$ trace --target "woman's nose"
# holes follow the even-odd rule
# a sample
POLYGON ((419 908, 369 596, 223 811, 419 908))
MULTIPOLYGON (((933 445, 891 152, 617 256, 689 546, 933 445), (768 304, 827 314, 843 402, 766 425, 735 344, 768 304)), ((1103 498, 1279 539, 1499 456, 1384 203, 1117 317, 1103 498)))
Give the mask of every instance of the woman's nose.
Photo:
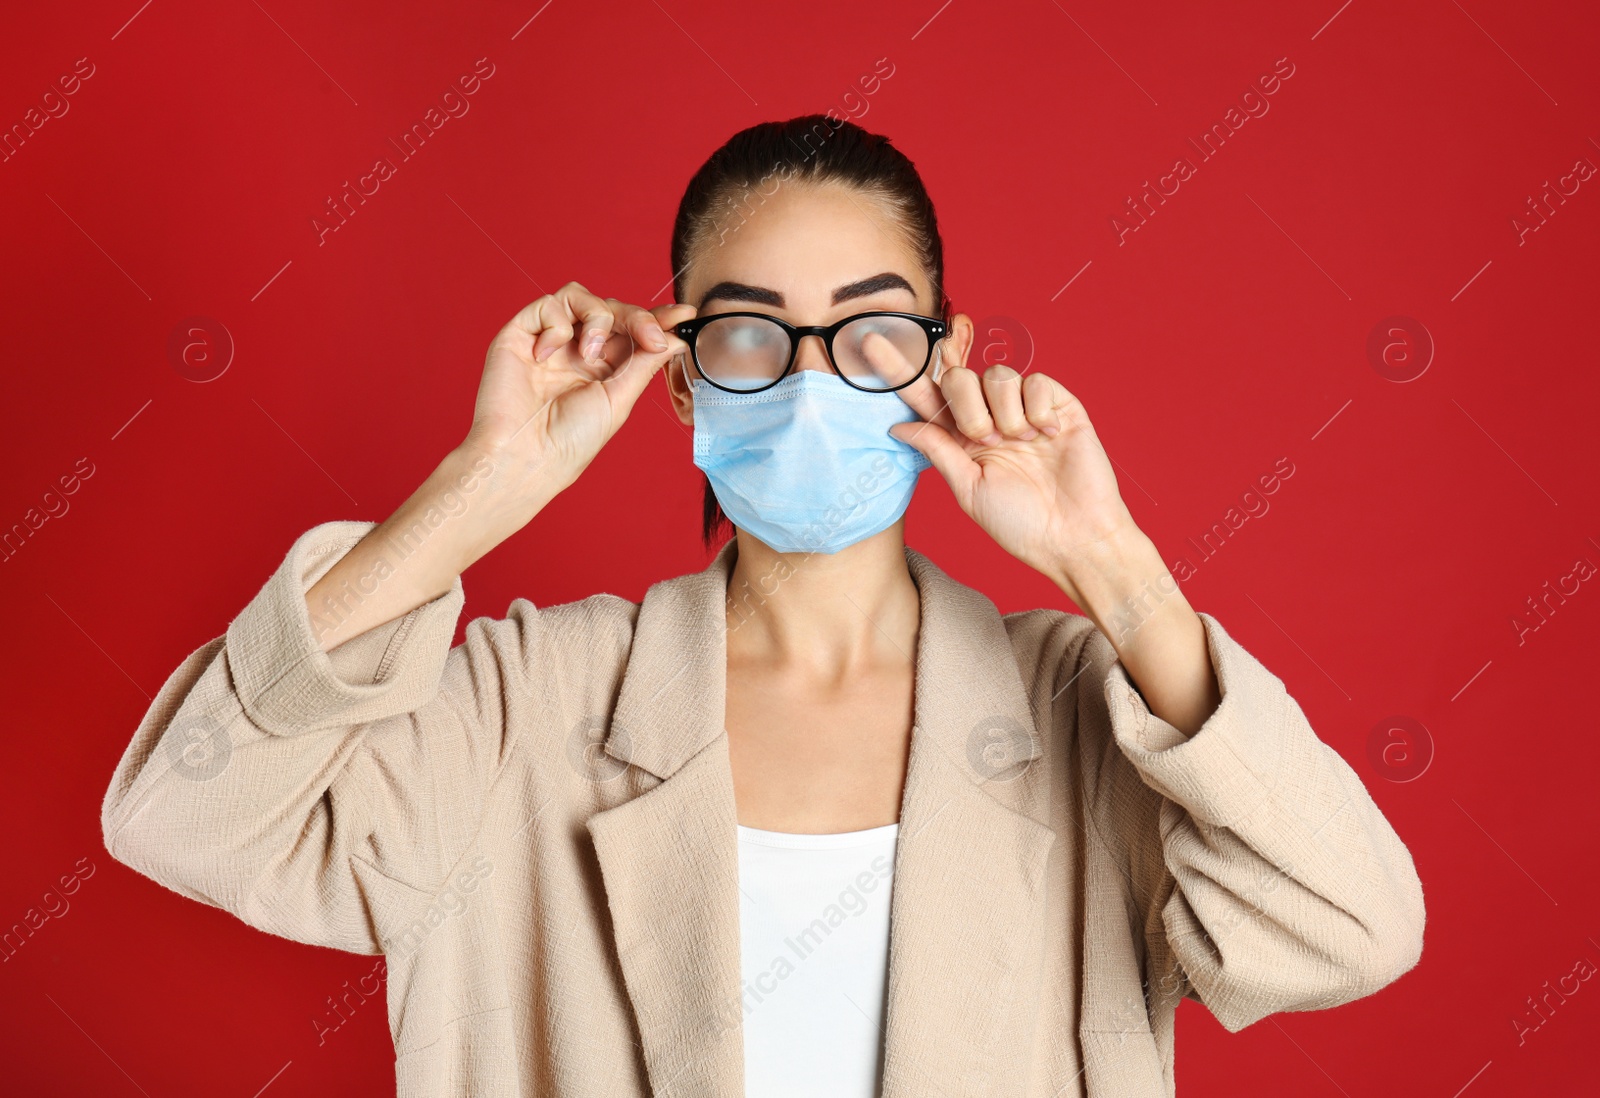
POLYGON ((799 343, 794 367, 795 371, 804 370, 813 370, 831 373, 832 368, 828 361, 824 344, 821 337, 816 335, 808 335, 802 337, 799 343))

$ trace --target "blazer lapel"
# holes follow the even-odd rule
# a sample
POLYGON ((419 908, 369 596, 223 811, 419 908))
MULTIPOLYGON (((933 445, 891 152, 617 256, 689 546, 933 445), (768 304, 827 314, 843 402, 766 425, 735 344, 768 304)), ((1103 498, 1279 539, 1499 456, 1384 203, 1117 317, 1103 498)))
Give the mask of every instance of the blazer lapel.
POLYGON ((883 1098, 1021 1092, 1003 1084, 1024 1060, 1029 1034, 1014 1029, 1015 1003, 1029 998, 1044 958, 1045 867, 1056 832, 1038 819, 1048 818, 1042 783, 1019 780, 1043 752, 1000 613, 985 596, 953 580, 915 550, 906 551, 920 593, 922 615, 917 650, 913 733, 899 829, 891 906, 883 1098))
POLYGON ((587 820, 602 870, 624 982, 635 1012, 653 1095, 740 1098, 744 1093, 738 889, 737 819, 725 728, 725 599, 734 546, 730 541, 705 570, 652 585, 641 602, 632 648, 604 748, 606 753, 663 779, 655 788, 587 820))
MULTIPOLYGON (((1042 752, 1004 625, 990 600, 950 578, 920 553, 907 549, 907 562, 918 585, 922 616, 916 654, 914 724, 900 819, 891 906, 883 1098, 983 1093, 1014 1069, 1017 1045, 1027 1037, 1007 1029, 1012 1004, 1037 975, 1043 952, 1044 869, 1056 833, 1042 822, 1046 807, 1026 800, 1041 783, 1014 781, 1042 752)), ((630 659, 603 750, 658 777, 660 785, 587 821, 602 869, 625 986, 634 1008, 653 1094, 739 1098, 743 1093, 743 1013, 739 939, 737 818, 725 728, 726 591, 736 549, 731 540, 705 570, 653 585, 641 603, 630 659)))

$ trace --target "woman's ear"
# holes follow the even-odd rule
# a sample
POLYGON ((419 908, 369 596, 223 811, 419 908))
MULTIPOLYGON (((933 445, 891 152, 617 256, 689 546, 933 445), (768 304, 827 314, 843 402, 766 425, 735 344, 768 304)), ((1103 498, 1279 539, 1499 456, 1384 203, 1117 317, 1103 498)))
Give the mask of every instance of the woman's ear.
POLYGON ((669 359, 664 371, 673 408, 681 422, 689 426, 693 426, 693 397, 684 356, 680 354, 669 359))
POLYGON ((936 384, 945 372, 954 367, 965 366, 975 335, 975 328, 971 317, 964 313, 957 313, 951 318, 946 336, 941 339, 936 346, 936 357, 929 369, 936 384))

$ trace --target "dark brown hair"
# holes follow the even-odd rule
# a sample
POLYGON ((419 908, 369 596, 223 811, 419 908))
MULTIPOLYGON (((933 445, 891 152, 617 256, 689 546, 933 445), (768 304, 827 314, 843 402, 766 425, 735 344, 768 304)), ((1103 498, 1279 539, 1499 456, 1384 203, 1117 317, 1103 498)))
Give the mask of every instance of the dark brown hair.
MULTIPOLYGON (((768 199, 784 180, 844 183, 886 202, 919 258, 941 317, 948 322, 952 306, 944 290, 944 254, 933 205, 914 165, 887 137, 869 132, 849 120, 814 113, 780 122, 759 123, 735 134, 709 157, 690 181, 680 203, 673 228, 671 252, 675 301, 684 301, 684 277, 695 253, 710 242, 722 223, 721 237, 737 229, 746 213, 768 199)), ((730 525, 707 478, 704 486, 702 536, 708 549, 730 525)))

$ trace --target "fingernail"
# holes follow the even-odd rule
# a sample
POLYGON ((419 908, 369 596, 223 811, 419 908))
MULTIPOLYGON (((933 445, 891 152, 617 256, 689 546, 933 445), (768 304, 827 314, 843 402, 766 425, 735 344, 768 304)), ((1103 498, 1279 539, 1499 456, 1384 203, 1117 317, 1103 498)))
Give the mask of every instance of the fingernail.
POLYGON ((1060 432, 1060 427, 1051 425, 1043 429, 1048 437, 1056 437, 1060 432))
POLYGON ((667 346, 665 335, 663 331, 659 326, 651 325, 646 328, 646 338, 651 342, 653 350, 665 350, 667 346))
POLYGON ((992 431, 981 440, 984 445, 994 445, 1000 442, 1002 436, 996 431, 992 431))

